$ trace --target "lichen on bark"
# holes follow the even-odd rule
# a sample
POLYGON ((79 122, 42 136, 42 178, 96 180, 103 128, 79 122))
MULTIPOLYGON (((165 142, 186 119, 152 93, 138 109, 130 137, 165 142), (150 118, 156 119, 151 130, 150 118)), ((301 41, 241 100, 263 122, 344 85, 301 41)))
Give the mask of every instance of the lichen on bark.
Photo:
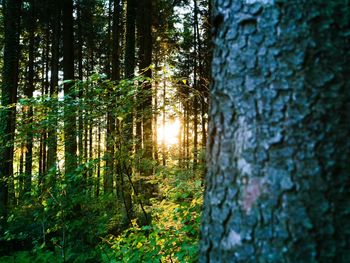
POLYGON ((350 262, 350 229, 348 201, 350 188, 348 159, 350 155, 349 124, 350 75, 349 54, 349 1, 300 0, 296 1, 215 0, 213 17, 221 17, 222 21, 216 25, 214 40, 214 54, 212 64, 213 79, 209 129, 208 165, 202 227, 200 262, 350 262))

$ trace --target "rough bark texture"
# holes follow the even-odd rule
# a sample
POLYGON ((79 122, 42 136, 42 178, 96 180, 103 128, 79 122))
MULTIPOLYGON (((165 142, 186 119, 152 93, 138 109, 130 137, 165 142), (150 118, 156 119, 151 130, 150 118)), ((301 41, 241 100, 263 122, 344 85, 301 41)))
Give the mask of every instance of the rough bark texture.
POLYGON ((350 152, 349 127, 350 120, 349 93, 349 1, 301 0, 296 1, 268 0, 215 0, 214 5, 214 55, 212 68, 213 78, 209 132, 208 169, 203 219, 200 262, 350 262, 349 179, 350 168, 349 161, 350 152))

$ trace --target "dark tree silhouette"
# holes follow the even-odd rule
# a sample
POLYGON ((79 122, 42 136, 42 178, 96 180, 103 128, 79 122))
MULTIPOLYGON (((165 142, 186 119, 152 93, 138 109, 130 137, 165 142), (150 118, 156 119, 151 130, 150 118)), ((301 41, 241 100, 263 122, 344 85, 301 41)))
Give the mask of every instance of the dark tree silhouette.
POLYGON ((6 221, 7 208, 8 202, 8 193, 9 185, 13 179, 13 164, 14 142, 16 113, 16 109, 13 104, 17 101, 18 74, 19 54, 19 41, 20 9, 22 1, 18 0, 8 0, 3 1, 4 17, 4 61, 2 78, 1 95, 0 124, 0 233, 2 233, 4 224, 6 221))
MULTIPOLYGON (((63 5, 63 64, 64 80, 74 80, 74 49, 73 26, 73 0, 64 0, 63 5)), ((77 151, 76 128, 76 116, 75 112, 74 107, 70 107, 66 106, 65 109, 65 132, 64 130, 65 138, 65 169, 66 173, 72 172, 75 168, 77 164, 77 151)), ((68 95, 73 99, 75 98, 73 82, 69 82, 64 85, 64 92, 67 97, 68 95)))

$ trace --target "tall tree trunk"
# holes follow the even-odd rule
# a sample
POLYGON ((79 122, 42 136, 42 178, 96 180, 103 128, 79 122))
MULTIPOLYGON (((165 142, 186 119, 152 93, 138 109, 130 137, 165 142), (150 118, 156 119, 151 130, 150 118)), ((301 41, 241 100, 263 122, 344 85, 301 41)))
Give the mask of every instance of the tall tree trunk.
POLYGON ((24 193, 24 182, 25 160, 25 145, 22 141, 21 145, 20 154, 19 166, 18 187, 18 196, 19 196, 18 200, 20 203, 23 199, 24 193))
MULTIPOLYGON (((109 90, 109 97, 111 100, 111 107, 109 107, 107 114, 107 129, 106 138, 107 142, 106 157, 106 168, 104 188, 106 193, 113 192, 113 185, 115 170, 115 148, 116 126, 116 120, 112 109, 115 102, 111 99, 114 98, 113 94, 113 90, 109 90)), ((119 27, 120 17, 120 0, 113 0, 113 13, 112 36, 112 74, 111 79, 116 82, 120 80, 120 68, 119 57, 120 47, 119 49, 120 41, 119 37, 120 35, 119 27)))
MULTIPOLYGON (((139 51, 139 67, 145 77, 150 78, 152 77, 152 72, 150 68, 149 68, 152 62, 152 34, 151 30, 152 24, 152 0, 145 0, 138 2, 137 17, 139 51)), ((152 137, 152 86, 149 80, 142 84, 142 91, 143 93, 141 106, 143 114, 142 115, 142 127, 143 147, 144 145, 143 153, 143 157, 147 160, 152 161, 152 144, 153 146, 152 137)), ((147 174, 151 173, 151 169, 146 169, 145 172, 147 174)))
MULTIPOLYGON (((94 154, 93 156, 94 151, 93 138, 94 137, 93 130, 93 123, 94 123, 92 119, 90 119, 89 124, 89 154, 88 158, 90 162, 91 161, 94 159, 94 154)), ((90 169, 87 175, 86 181, 88 181, 92 179, 93 173, 94 172, 93 169, 90 169)))
MULTIPOLYGON (((142 113, 143 107, 142 103, 143 99, 143 92, 141 87, 138 91, 138 95, 136 98, 136 108, 134 111, 134 117, 136 129, 135 140, 135 150, 138 164, 140 163, 141 155, 142 151, 144 147, 143 145, 142 128, 142 113)), ((144 2, 134 0, 130 0, 130 6, 132 5, 131 1, 133 1, 136 5, 136 20, 135 22, 137 30, 137 43, 139 48, 138 50, 138 54, 139 70, 141 71, 143 70, 141 61, 143 61, 144 45, 144 17, 144 12, 143 8, 144 2)))
POLYGON ((200 262, 335 262, 344 263, 350 261, 350 227, 348 202, 350 194, 350 145, 349 134, 350 108, 349 25, 349 1, 306 1, 235 1, 227 2, 216 0, 214 4, 215 44, 213 63, 213 81, 212 92, 207 184, 204 205, 200 262))
MULTIPOLYGON (((50 54, 50 32, 49 21, 48 18, 45 22, 45 53, 44 60, 45 62, 43 66, 44 66, 45 74, 44 73, 45 78, 43 84, 44 91, 45 95, 49 95, 49 86, 50 88, 49 80, 49 76, 50 54)), ((44 177, 47 172, 48 168, 48 154, 47 150, 48 136, 48 131, 46 126, 43 131, 44 132, 43 137, 44 138, 43 143, 43 175, 44 177)), ((49 4, 45 3, 45 11, 49 12, 48 11, 48 5, 49 4)), ((44 115, 47 116, 48 114, 47 109, 44 109, 44 115)), ((42 182, 44 183, 45 178, 43 178, 42 182)))
POLYGON ((95 187, 96 187, 95 192, 97 198, 100 194, 100 187, 101 169, 101 142, 102 144, 101 137, 101 125, 99 122, 98 127, 97 145, 97 156, 98 160, 97 167, 97 175, 95 187))
POLYGON ((183 137, 182 146, 182 162, 184 168, 187 163, 187 149, 186 145, 187 131, 187 112, 186 108, 187 103, 186 101, 183 105, 183 134, 182 139, 183 137))
MULTIPOLYGON (((35 23, 36 18, 35 17, 35 0, 30 0, 30 11, 29 34, 29 43, 28 52, 29 56, 28 65, 28 74, 27 83, 25 91, 25 94, 28 99, 32 99, 34 90, 34 59, 35 23)), ((30 102, 26 116, 27 119, 28 127, 26 138, 26 143, 25 166, 25 176, 24 191, 29 193, 31 191, 32 177, 33 152, 33 124, 32 126, 33 118, 33 108, 30 102)))
MULTIPOLYGON (((162 119, 162 128, 163 132, 162 145, 162 162, 163 166, 166 166, 166 157, 167 159, 166 152, 166 143, 165 139, 166 135, 165 133, 166 117, 166 81, 164 78, 163 85, 163 92, 162 96, 163 100, 162 119)), ((181 141, 178 142, 181 143, 181 141)))
MULTIPOLYGON (((153 108, 153 144, 154 158, 157 164, 159 164, 159 159, 158 150, 159 152, 158 145, 158 99, 158 91, 159 83, 157 79, 158 76, 157 75, 155 82, 153 92, 154 103, 153 108)), ((155 57, 155 68, 157 72, 157 70, 159 66, 158 52, 156 52, 155 57)))
POLYGON ((154 158, 157 164, 159 163, 159 156, 158 137, 158 128, 157 130, 158 124, 158 82, 156 81, 153 92, 154 101, 153 110, 153 125, 152 123, 153 131, 153 136, 152 141, 153 139, 153 144, 154 158))
POLYGON ((121 11, 120 0, 113 0, 113 14, 112 35, 112 75, 111 77, 113 81, 119 81, 120 79, 120 61, 119 63, 120 57, 120 32, 119 28, 120 24, 120 17, 121 11))
MULTIPOLYGON (((125 78, 130 79, 134 78, 135 64, 136 64, 135 59, 135 40, 136 6, 136 0, 127 0, 126 21, 126 28, 125 47, 124 60, 125 74, 125 78)), ((130 109, 130 112, 127 117, 125 121, 125 132, 127 141, 126 143, 130 145, 129 148, 130 152, 132 151, 133 129, 133 109, 130 109)))
MULTIPOLYGON (((82 22, 83 24, 82 17, 82 0, 79 0, 76 5, 77 7, 77 51, 78 73, 78 78, 79 80, 83 80, 83 47, 84 43, 83 36, 82 22)), ((83 124, 84 119, 83 100, 84 92, 83 85, 79 86, 78 96, 79 100, 78 119, 78 150, 79 154, 78 163, 82 164, 84 159, 84 155, 83 132, 84 129, 83 124)))
POLYGON ((9 107, 17 101, 18 72, 19 56, 19 41, 20 9, 22 0, 7 0, 3 1, 4 15, 4 62, 3 69, 1 97, 0 122, 0 204, 0 234, 4 231, 3 226, 6 221, 8 200, 8 186, 13 177, 13 161, 15 128, 16 112, 16 107, 9 107))
MULTIPOLYGON (((70 98, 65 105, 64 114, 65 121, 64 122, 64 134, 65 138, 64 142, 65 150, 65 172, 69 173, 73 172, 76 167, 77 163, 77 152, 76 129, 76 117, 75 108, 72 101, 75 97, 74 92, 74 86, 72 82, 64 84, 64 92, 65 96, 70 96, 70 98)), ((63 63, 64 80, 74 80, 74 57, 73 22, 73 0, 64 0, 63 3, 63 63)))
MULTIPOLYGON (((91 121, 89 121, 91 113, 90 111, 86 111, 85 115, 84 116, 84 148, 83 146, 84 152, 84 162, 88 162, 88 144, 89 132, 88 134, 89 128, 88 130, 89 122, 91 121)), ((87 94, 88 93, 88 89, 86 89, 87 94)))
POLYGON ((190 104, 188 100, 188 98, 185 104, 185 109, 186 107, 185 114, 186 129, 185 138, 185 147, 186 155, 185 153, 186 159, 186 167, 189 168, 189 164, 191 159, 190 150, 190 114, 189 110, 190 108, 190 104))
MULTIPOLYGON (((179 116, 181 117, 180 122, 179 134, 178 141, 179 145, 178 150, 178 154, 179 158, 178 161, 178 165, 181 169, 183 165, 183 144, 182 140, 183 136, 184 124, 182 115, 179 116)), ((178 104, 178 108, 180 111, 181 107, 181 103, 178 104)))
POLYGON ((125 65, 125 78, 133 78, 134 76, 135 64, 135 32, 136 10, 136 0, 127 0, 126 27, 125 51, 124 63, 125 65))
POLYGON ((58 92, 59 68, 59 49, 60 45, 61 25, 61 6, 60 1, 53 1, 51 6, 53 14, 51 23, 52 25, 52 34, 51 57, 51 66, 50 73, 51 71, 50 90, 50 96, 52 99, 52 112, 53 120, 48 135, 48 168, 56 168, 57 156, 57 125, 58 123, 57 118, 58 110, 57 112, 58 92))
POLYGON ((207 118, 206 116, 208 112, 209 88, 209 83, 211 83, 211 71, 212 49, 211 33, 212 27, 210 21, 211 11, 211 7, 212 1, 207 1, 207 8, 205 13, 204 32, 204 42, 199 41, 200 45, 199 48, 199 52, 202 56, 201 63, 202 63, 201 70, 201 83, 200 81, 201 89, 201 110, 202 132, 202 148, 205 149, 207 142, 207 118))
MULTIPOLYGON (((107 106, 107 119, 106 140, 105 165, 105 169, 103 181, 103 187, 105 193, 111 193, 113 190, 113 185, 114 163, 114 138, 115 134, 113 132, 115 129, 115 120, 113 117, 112 108, 114 103, 111 100, 109 108, 107 106)), ((111 71, 112 61, 116 61, 113 57, 115 49, 113 45, 114 35, 113 29, 115 28, 113 23, 114 13, 114 0, 109 0, 108 7, 108 37, 107 60, 107 76, 111 78, 112 76, 111 71)), ((107 87, 109 88, 108 93, 108 98, 110 101, 112 97, 112 91, 111 87, 107 87)))
POLYGON ((207 121, 206 117, 207 111, 207 99, 206 95, 207 91, 206 90, 207 88, 206 83, 205 85, 202 81, 201 88, 202 86, 201 103, 201 118, 202 136, 202 142, 201 140, 202 148, 204 149, 206 148, 207 136, 207 127, 206 129, 207 121))
MULTIPOLYGON (((42 186, 44 180, 46 161, 46 131, 45 127, 42 127, 40 134, 39 145, 39 171, 39 175, 38 182, 39 186, 42 186)), ((45 48, 43 48, 41 53, 41 57, 43 58, 41 62, 41 77, 42 75, 41 84, 41 94, 43 97, 48 94, 47 93, 46 76, 46 71, 48 58, 46 57, 47 53, 45 48)), ((47 111, 43 108, 40 113, 41 114, 45 116, 47 111)), ((44 38, 43 41, 44 43, 44 38)))
POLYGON ((193 141, 193 164, 194 168, 195 168, 197 164, 198 146, 198 109, 199 105, 198 100, 198 94, 199 90, 198 88, 199 58, 199 53, 198 44, 199 40, 198 19, 198 11, 197 0, 194 0, 194 21, 193 26, 194 36, 193 40, 194 46, 194 63, 193 76, 194 74, 193 81, 194 96, 193 101, 193 136, 194 134, 193 141))
POLYGON ((106 74, 108 78, 111 78, 111 67, 112 55, 113 43, 112 39, 113 39, 112 35, 112 31, 113 13, 113 5, 114 0, 108 0, 108 18, 107 39, 106 61, 106 74))

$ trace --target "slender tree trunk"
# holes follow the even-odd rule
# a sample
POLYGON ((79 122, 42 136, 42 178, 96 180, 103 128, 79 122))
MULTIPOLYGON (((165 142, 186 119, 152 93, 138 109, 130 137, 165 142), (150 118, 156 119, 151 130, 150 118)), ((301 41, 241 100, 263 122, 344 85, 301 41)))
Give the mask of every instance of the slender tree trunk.
MULTIPOLYGON (((78 71, 78 78, 79 80, 83 80, 83 46, 84 44, 83 37, 82 22, 83 24, 82 17, 82 0, 77 1, 77 49, 78 71)), ((84 128, 83 126, 84 118, 83 103, 84 105, 83 99, 84 93, 83 86, 79 86, 78 99, 79 99, 78 120, 78 151, 79 153, 78 164, 82 164, 84 159, 84 151, 83 146, 84 148, 83 139, 83 132, 84 128)))
MULTIPOLYGON (((43 83, 45 95, 49 95, 49 86, 50 88, 49 79, 49 75, 50 55, 50 34, 49 21, 48 18, 45 22, 45 54, 44 58, 45 62, 44 67, 45 71, 45 75, 44 83, 43 83)), ((43 176, 45 176, 47 172, 48 168, 48 153, 47 149, 48 139, 48 130, 45 126, 43 132, 44 132, 43 149, 44 147, 43 157, 43 176)), ((45 11, 49 12, 48 11, 48 6, 46 2, 45 7, 45 11)), ((44 113, 46 117, 48 113, 47 109, 44 109, 44 113)), ((43 177, 43 184, 45 180, 43 177)))
MULTIPOLYGON (((135 64, 136 64, 135 59, 135 45, 136 41, 135 37, 136 15, 136 0, 127 0, 126 21, 126 28, 125 47, 124 60, 125 74, 125 78, 130 79, 134 78, 135 64)), ((125 137, 127 140, 128 147, 131 155, 133 142, 133 120, 134 118, 133 113, 134 109, 130 109, 130 113, 127 116, 125 123, 125 137)))
POLYGON ((125 55, 124 59, 125 63, 125 78, 133 78, 134 76, 135 64, 135 32, 136 10, 136 0, 127 0, 126 27, 125 51, 125 55))
MULTIPOLYGON (((115 120, 113 117, 112 108, 114 103, 111 100, 112 96, 112 90, 108 89, 108 98, 112 102, 109 102, 110 107, 107 107, 107 115, 106 144, 106 148, 105 157, 106 163, 104 175, 103 185, 105 193, 111 193, 113 190, 113 185, 114 163, 114 138, 115 134, 113 133, 115 129, 115 120)), ((115 48, 113 47, 114 33, 113 31, 114 27, 113 23, 114 13, 114 0, 109 0, 108 9, 108 40, 107 63, 107 73, 110 78, 111 76, 111 69, 112 61, 116 61, 113 57, 115 48)))
POLYGON ((193 136, 194 134, 193 141, 193 164, 194 168, 195 168, 197 164, 198 146, 198 109, 199 105, 198 100, 198 78, 199 60, 198 39, 199 41, 198 18, 198 11, 197 0, 194 0, 194 22, 193 26, 194 36, 193 40, 194 44, 194 65, 193 76, 194 74, 193 81, 194 96, 193 101, 193 136))
MULTIPOLYGON (((115 162, 114 158, 115 152, 116 125, 116 120, 113 111, 114 101, 111 99, 114 98, 112 89, 109 92, 109 96, 111 100, 111 107, 109 107, 107 115, 107 128, 106 139, 107 143, 106 156, 106 168, 104 188, 105 188, 105 192, 109 193, 113 191, 113 185, 115 170, 115 162)), ((114 0, 113 5, 113 14, 112 37, 112 80, 116 82, 120 80, 120 70, 119 55, 120 49, 119 47, 120 43, 119 39, 120 33, 119 29, 120 15, 120 0, 114 0)))
POLYGON ((187 149, 186 145, 187 131, 187 118, 186 103, 187 105, 186 101, 183 105, 183 136, 182 147, 182 159, 183 167, 186 167, 184 166, 185 164, 187 165, 187 149))
MULTIPOLYGON (((158 88, 159 84, 157 79, 156 78, 153 93, 154 102, 153 109, 153 136, 154 158, 157 164, 159 164, 158 145, 158 100, 158 88)), ((159 61, 158 60, 158 53, 156 53, 155 57, 155 67, 157 71, 159 61)))
MULTIPOLYGON (((86 111, 84 117, 84 162, 88 162, 88 149, 89 127, 90 111, 86 111)), ((86 90, 87 93, 90 93, 88 92, 90 91, 86 90)))
POLYGON ((97 167, 97 174, 96 183, 95 185, 96 189, 95 193, 97 198, 100 194, 100 187, 101 169, 101 134, 101 127, 100 122, 98 128, 97 145, 97 156, 98 160, 97 167))
POLYGON ((159 156, 158 151, 159 153, 158 144, 158 128, 157 130, 158 124, 158 83, 156 82, 154 86, 153 97, 154 97, 153 114, 153 144, 154 158, 157 164, 159 163, 159 156))
MULTIPOLYGON (((84 122, 84 140, 83 138, 84 144, 84 162, 88 162, 89 160, 89 144, 88 146, 89 140, 89 127, 91 120, 91 109, 87 109, 86 111, 85 109, 84 122)), ((88 59, 89 62, 87 68, 87 75, 90 76, 93 72, 93 66, 94 68, 93 61, 93 47, 89 46, 88 45, 89 50, 88 59)), ((85 89, 86 94, 90 94, 90 89, 88 85, 85 89)), ((88 96, 90 95, 85 95, 88 96)))
MULTIPOLYGON (((183 136, 184 122, 183 122, 182 114, 178 117, 182 118, 181 120, 180 118, 180 126, 179 130, 178 145, 179 143, 178 151, 178 155, 179 157, 178 162, 178 166, 181 168, 183 164, 183 145, 182 140, 183 136)), ((181 109, 181 103, 179 103, 178 108, 180 111, 181 109)))
POLYGON ((58 124, 57 117, 58 111, 57 113, 58 107, 57 103, 58 101, 58 91, 59 69, 59 52, 61 29, 61 8, 60 1, 53 1, 52 6, 53 17, 52 18, 52 34, 51 57, 51 68, 50 95, 52 99, 52 113, 53 118, 52 125, 50 128, 48 136, 48 168, 55 168, 57 160, 57 128, 58 124))
MULTIPOLYGON (((138 9, 137 13, 138 21, 138 31, 139 39, 138 37, 139 49, 139 67, 145 77, 150 78, 152 77, 152 72, 149 67, 152 62, 152 36, 151 32, 152 20, 152 0, 146 0, 138 2, 138 9)), ((147 160, 151 161, 153 157, 152 126, 152 86, 150 81, 142 83, 143 99, 141 105, 143 114, 142 115, 142 127, 143 147, 144 145, 143 153, 143 157, 147 160)), ((146 169, 145 172, 147 174, 151 173, 151 169, 146 169)))
MULTIPOLYGON (((141 160, 144 148, 144 139, 142 135, 143 131, 142 119, 143 115, 142 113, 143 109, 143 89, 139 87, 138 93, 136 99, 135 97, 136 103, 136 108, 134 111, 135 124, 136 128, 135 141, 135 149, 138 166, 141 160)), ((130 6, 132 1, 136 4, 136 20, 135 22, 137 30, 137 42, 139 47, 138 52, 139 70, 142 71, 144 65, 140 62, 145 60, 143 59, 144 49, 144 32, 145 34, 144 27, 144 12, 143 8, 144 2, 142 1, 130 0, 130 6)), ((142 167, 136 167, 139 169, 142 167)))
POLYGON ((41 185, 43 173, 43 135, 41 132, 39 139, 39 149, 38 156, 39 154, 38 159, 38 169, 39 181, 39 185, 41 185))
MULTIPOLYGON (((88 158, 90 162, 91 161, 94 159, 94 154, 93 156, 94 151, 93 138, 94 137, 93 130, 93 121, 94 120, 90 119, 89 124, 89 154, 88 158)), ((87 175, 86 181, 89 182, 92 178, 94 173, 93 169, 90 169, 87 175)))
POLYGON ((113 15, 112 36, 112 80, 116 82, 120 80, 120 61, 119 63, 120 57, 120 32, 119 28, 120 24, 120 17, 121 11, 120 0, 113 0, 113 15))
MULTIPOLYGON (((204 91, 201 96, 201 118, 202 136, 202 148, 204 149, 206 148, 207 136, 207 131, 206 127, 207 123, 206 117, 207 111, 207 104, 205 94, 206 91, 204 91)), ((202 86, 205 90, 206 89, 205 84, 202 84, 202 86)))
MULTIPOLYGON (((35 0, 30 0, 30 11, 29 34, 29 43, 28 52, 29 56, 28 65, 28 74, 27 83, 26 87, 25 94, 28 99, 32 99, 34 90, 34 51, 35 45, 34 47, 35 35, 35 0)), ((25 178, 24 191, 28 193, 31 191, 32 179, 33 150, 33 124, 32 126, 33 118, 33 108, 30 102, 26 116, 28 125, 28 129, 26 139, 26 143, 25 166, 25 178)))
POLYGON ((350 173, 350 131, 349 26, 349 1, 306 1, 235 1, 227 2, 214 0, 215 44, 212 70, 213 78, 209 132, 208 170, 202 226, 200 262, 319 262, 323 263, 334 262, 345 263, 350 261, 350 223, 349 219, 350 173))
POLYGON ((207 135, 207 128, 206 130, 207 121, 206 117, 208 110, 207 104, 208 98, 208 83, 210 83, 210 71, 211 51, 212 47, 211 46, 211 26, 209 22, 210 20, 211 9, 210 5, 211 5, 210 1, 207 2, 207 7, 206 11, 204 15, 204 32, 203 41, 201 40, 201 36, 198 23, 197 26, 197 38, 198 48, 199 70, 199 80, 200 102, 200 106, 202 139, 201 144, 202 149, 206 149, 207 135))
POLYGON ((20 148, 21 146, 20 152, 19 169, 19 174, 18 187, 19 199, 22 200, 22 198, 24 190, 24 180, 25 162, 25 145, 22 141, 20 148))
POLYGON ((186 112, 185 116, 186 128, 185 141, 186 159, 186 167, 189 168, 189 164, 191 159, 190 150, 190 115, 189 111, 190 105, 189 101, 186 101, 186 112))
POLYGON ((162 96, 163 100, 162 119, 163 139, 162 137, 162 158, 163 166, 166 166, 166 157, 167 159, 166 150, 166 144, 165 139, 166 133, 165 135, 166 115, 166 81, 164 78, 163 87, 163 92, 162 96))
POLYGON ((114 0, 108 0, 108 23, 107 34, 108 38, 107 42, 106 59, 106 73, 108 78, 111 78, 111 70, 112 52, 113 46, 112 35, 112 31, 113 13, 113 4, 114 0))
MULTIPOLYGON (((40 187, 42 184, 44 173, 44 165, 45 161, 44 159, 45 153, 44 155, 45 149, 45 129, 43 126, 40 132, 39 145, 39 151, 38 166, 39 168, 38 172, 39 178, 38 183, 40 187)), ((41 89, 40 91, 42 96, 46 96, 45 89, 45 59, 44 59, 40 62, 42 62, 41 67, 41 77, 42 75, 41 84, 41 89)), ((41 57, 45 58, 45 49, 43 48, 41 53, 41 57)), ((45 111, 43 108, 39 114, 45 115, 45 111)))

